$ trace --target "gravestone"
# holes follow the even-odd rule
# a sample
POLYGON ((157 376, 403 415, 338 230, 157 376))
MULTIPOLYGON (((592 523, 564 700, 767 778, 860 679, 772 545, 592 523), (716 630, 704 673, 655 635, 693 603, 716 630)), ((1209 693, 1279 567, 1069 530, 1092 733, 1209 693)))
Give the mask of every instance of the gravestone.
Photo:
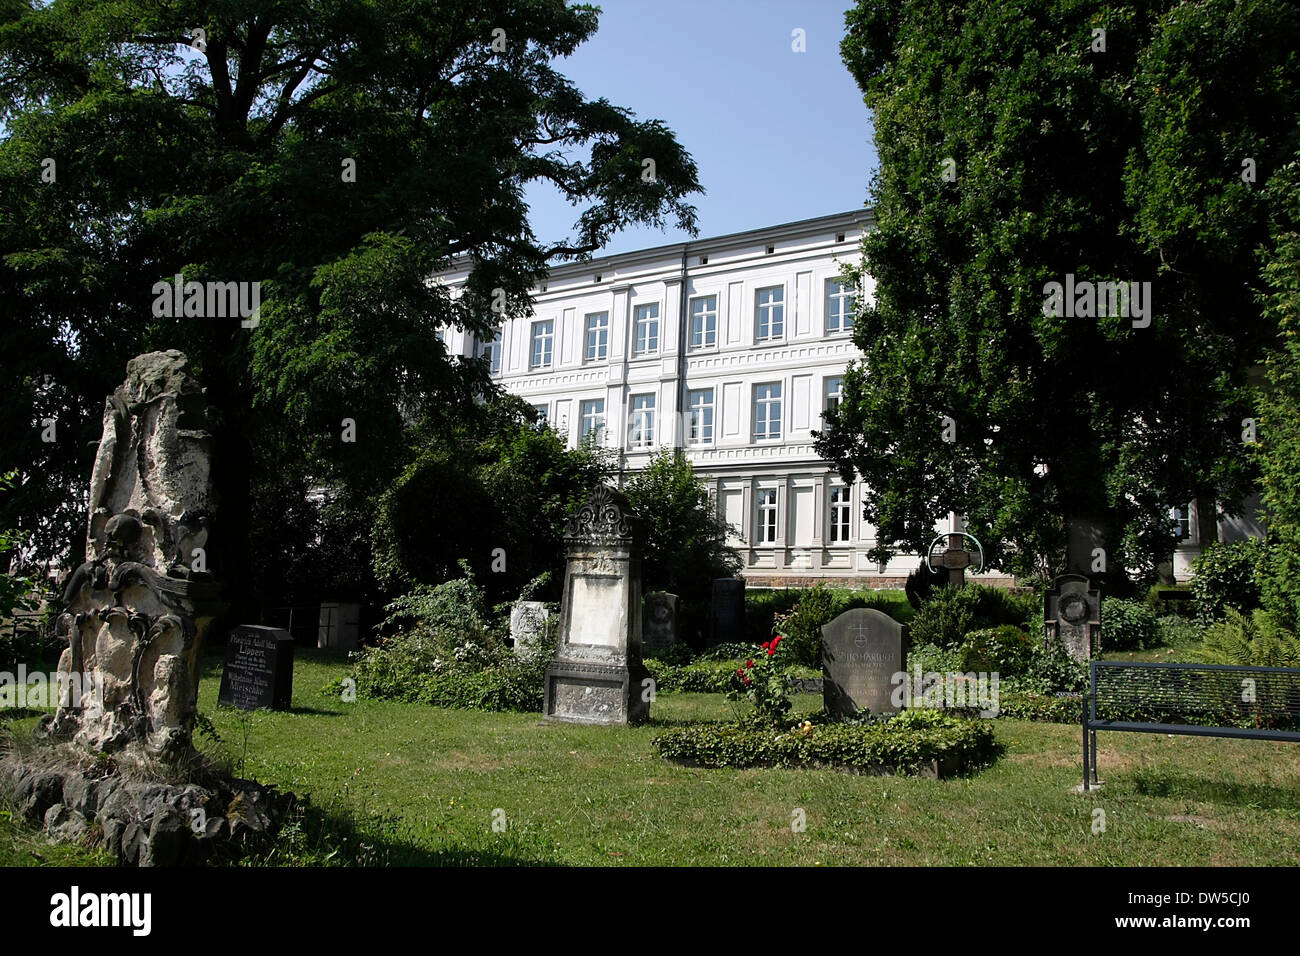
POLYGON ((512 606, 510 618, 510 634, 515 652, 523 656, 529 656, 550 651, 546 644, 547 628, 551 611, 541 601, 518 601, 512 606))
POLYGON ((192 730, 197 710, 200 652, 206 629, 223 608, 219 585, 210 571, 209 530, 218 502, 212 477, 212 438, 204 390, 189 372, 186 355, 173 350, 141 354, 128 361, 125 381, 106 399, 99 444, 90 480, 86 560, 68 577, 56 633, 68 642, 58 664, 59 677, 70 690, 60 698, 57 714, 42 723, 42 734, 73 738, 77 744, 100 753, 139 747, 152 754, 179 759, 192 753, 192 730))
POLYGON ((854 716, 866 710, 873 714, 892 713, 898 711, 891 699, 895 684, 893 676, 904 671, 902 644, 902 626, 887 615, 875 609, 856 608, 844 612, 822 628, 823 691, 825 708, 829 713, 839 716, 854 716))
POLYGON ((666 592, 654 592, 646 595, 644 606, 643 631, 644 646, 648 649, 661 650, 674 646, 677 638, 677 621, 679 596, 666 592))
POLYGON ((565 529, 566 569, 556 658, 546 667, 543 719, 594 724, 623 724, 648 718, 653 682, 641 659, 642 638, 641 549, 644 540, 641 522, 622 493, 599 486, 569 521, 565 529))
POLYGON ((709 642, 710 647, 725 643, 743 642, 746 638, 745 617, 745 583, 743 579, 735 578, 714 579, 712 594, 711 624, 709 642))
POLYGON ((1101 592, 1090 588, 1089 579, 1081 575, 1068 574, 1057 578, 1044 594, 1044 628, 1047 642, 1059 642, 1071 657, 1079 661, 1090 660, 1093 649, 1100 650, 1101 625, 1101 592))
POLYGON ((355 650, 359 647, 361 605, 356 603, 324 602, 320 605, 318 617, 318 634, 317 647, 322 649, 355 650))
POLYGON ((287 630, 257 625, 242 625, 233 629, 229 637, 226 660, 220 687, 218 703, 246 710, 265 708, 287 711, 291 706, 294 653, 294 641, 287 630))
POLYGON ((983 569, 983 559, 982 548, 974 537, 962 532, 951 532, 937 538, 932 542, 927 555, 927 563, 932 571, 944 574, 945 585, 960 588, 965 584, 966 569, 973 568, 972 573, 977 573, 983 569), (965 541, 968 537, 974 548, 968 547, 965 541), (942 542, 943 548, 937 546, 942 542))

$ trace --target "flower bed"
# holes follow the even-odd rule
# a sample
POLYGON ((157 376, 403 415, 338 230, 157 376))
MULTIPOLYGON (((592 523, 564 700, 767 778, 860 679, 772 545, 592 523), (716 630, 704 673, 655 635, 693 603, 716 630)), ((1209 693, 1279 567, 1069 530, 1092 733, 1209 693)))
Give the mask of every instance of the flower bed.
POLYGON ((990 722, 961 718, 933 711, 909 711, 892 718, 865 724, 815 723, 807 720, 791 726, 764 726, 758 723, 700 724, 670 729, 652 740, 660 757, 687 765, 714 768, 780 767, 795 768, 830 768, 871 774, 898 773, 943 777, 988 764, 998 755, 990 722))

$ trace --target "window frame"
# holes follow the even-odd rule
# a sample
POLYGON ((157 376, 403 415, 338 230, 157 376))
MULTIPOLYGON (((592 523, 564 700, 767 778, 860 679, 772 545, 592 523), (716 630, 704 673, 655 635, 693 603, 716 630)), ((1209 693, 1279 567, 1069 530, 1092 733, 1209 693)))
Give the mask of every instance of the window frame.
POLYGON ((530 330, 530 343, 529 370, 553 368, 554 360, 554 319, 533 320, 530 330), (539 360, 539 346, 544 340, 546 345, 546 358, 544 362, 539 360), (548 327, 544 334, 539 331, 542 326, 548 327))
POLYGON ((629 450, 642 450, 652 448, 655 440, 655 414, 657 410, 657 395, 653 391, 629 395, 628 436, 627 443, 629 450), (649 404, 638 408, 636 402, 641 399, 648 399, 649 404), (634 440, 634 428, 641 427, 641 437, 634 440))
POLYGON ((583 364, 608 361, 610 333, 610 314, 607 310, 584 314, 584 331, 583 364), (593 333, 597 334, 598 355, 592 355, 593 333), (593 319, 603 318, 603 325, 593 325, 593 319))
POLYGON ((755 383, 753 387, 753 416, 751 434, 754 443, 773 443, 781 441, 784 436, 784 393, 782 381, 755 383), (760 389, 776 389, 776 395, 760 396, 760 389), (760 435, 758 426, 761 419, 765 426, 765 434, 760 435), (759 410, 761 405, 768 412, 760 419, 759 410), (773 406, 777 409, 775 418, 770 414, 773 406), (772 433, 772 428, 775 421, 775 434, 772 433))
POLYGON ((652 303, 644 303, 633 306, 633 356, 655 355, 659 353, 661 328, 660 319, 660 303, 656 301, 652 303), (654 331, 653 344, 642 348, 642 326, 649 326, 652 322, 654 331), (650 309, 654 310, 653 317, 648 314, 650 309))
POLYGON ((714 387, 689 389, 687 395, 687 443, 692 447, 712 446, 715 438, 716 409, 715 411, 716 393, 714 387), (697 408, 703 418, 703 412, 707 411, 708 415, 707 426, 701 421, 700 426, 701 438, 692 437, 696 427, 696 416, 697 408), (707 392, 708 402, 702 402, 697 406, 694 402, 695 396, 704 396, 707 392), (707 437, 703 433, 707 427, 707 437))
POLYGON ((852 286, 843 282, 841 277, 825 279, 824 300, 824 333, 828 336, 851 335, 854 327, 854 301, 857 293, 852 286), (837 328, 831 329, 831 301, 839 301, 844 311, 837 319, 837 328), (840 291, 833 294, 830 288, 834 285, 839 287, 840 291))
POLYGON ((755 541, 756 545, 776 545, 779 527, 779 503, 778 488, 758 488, 755 493, 756 505, 756 527, 755 541))
POLYGON ((687 300, 690 320, 688 351, 695 352, 708 350, 717 348, 719 297, 717 293, 693 296, 687 300), (700 343, 696 345, 696 302, 702 303, 712 299, 712 308, 698 311, 701 320, 700 333, 700 343), (710 328, 706 319, 712 319, 710 328), (707 333, 708 341, 704 341, 707 333))
POLYGON ((755 344, 781 342, 785 340, 784 307, 785 303, 785 284, 755 287, 754 338, 755 344), (761 301, 763 293, 779 292, 779 298, 765 303, 761 301), (766 310, 767 334, 761 334, 766 310), (779 324, 779 331, 772 330, 779 324), (773 318, 779 309, 779 317, 773 318))

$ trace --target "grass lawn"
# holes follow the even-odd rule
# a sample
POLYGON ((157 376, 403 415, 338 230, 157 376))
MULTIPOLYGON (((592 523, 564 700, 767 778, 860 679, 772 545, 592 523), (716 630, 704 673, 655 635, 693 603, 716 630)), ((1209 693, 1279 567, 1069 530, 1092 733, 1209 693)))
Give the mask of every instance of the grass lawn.
MULTIPOLYGON (((199 739, 204 749, 222 748, 242 773, 310 797, 312 809, 293 824, 268 863, 760 865, 918 865, 1219 865, 1300 864, 1300 747, 1284 743, 1102 733, 1098 740, 1104 789, 1085 796, 1069 792, 1081 779, 1078 727, 999 719, 995 727, 1006 753, 996 765, 969 777, 941 781, 896 777, 860 777, 829 771, 687 769, 655 758, 649 741, 662 727, 684 721, 729 718, 728 705, 720 695, 661 694, 652 706, 654 721, 645 727, 614 728, 542 724, 538 715, 461 711, 377 700, 349 704, 321 694, 321 688, 348 669, 338 657, 300 649, 295 674, 294 712, 249 714, 215 706, 222 659, 206 659, 199 708, 213 719, 223 743, 199 739), (1096 808, 1105 810, 1105 832, 1092 833, 1096 808), (804 811, 806 832, 792 832, 795 810, 804 811), (493 815, 506 829, 493 832, 493 815)), ((104 862, 86 851, 51 847, 35 832, 0 814, 0 865, 104 862)), ((820 708, 820 696, 803 695, 798 708, 820 708)))

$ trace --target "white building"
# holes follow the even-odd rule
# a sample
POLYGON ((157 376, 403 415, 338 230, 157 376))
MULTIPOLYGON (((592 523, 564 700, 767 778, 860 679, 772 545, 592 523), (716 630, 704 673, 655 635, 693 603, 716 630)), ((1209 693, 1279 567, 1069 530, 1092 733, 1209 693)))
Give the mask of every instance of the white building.
MULTIPOLYGON (((860 261, 860 241, 873 216, 866 209, 558 266, 537 290, 533 316, 506 321, 497 343, 476 344, 467 333, 451 331, 445 340, 454 355, 488 354, 500 385, 537 407, 573 446, 594 430, 600 442, 620 450, 625 469, 636 470, 659 448, 682 448, 709 486, 719 512, 735 530, 731 542, 743 558, 743 575, 756 586, 817 581, 896 587, 917 564, 915 556, 899 556, 882 568, 866 556, 875 543, 874 528, 862 519, 861 485, 846 486, 813 449, 813 430, 821 428, 823 411, 838 400, 844 369, 862 353, 852 344, 852 291, 839 281, 843 264, 860 261)), ((465 274, 452 272, 441 278, 454 286, 465 274)))

